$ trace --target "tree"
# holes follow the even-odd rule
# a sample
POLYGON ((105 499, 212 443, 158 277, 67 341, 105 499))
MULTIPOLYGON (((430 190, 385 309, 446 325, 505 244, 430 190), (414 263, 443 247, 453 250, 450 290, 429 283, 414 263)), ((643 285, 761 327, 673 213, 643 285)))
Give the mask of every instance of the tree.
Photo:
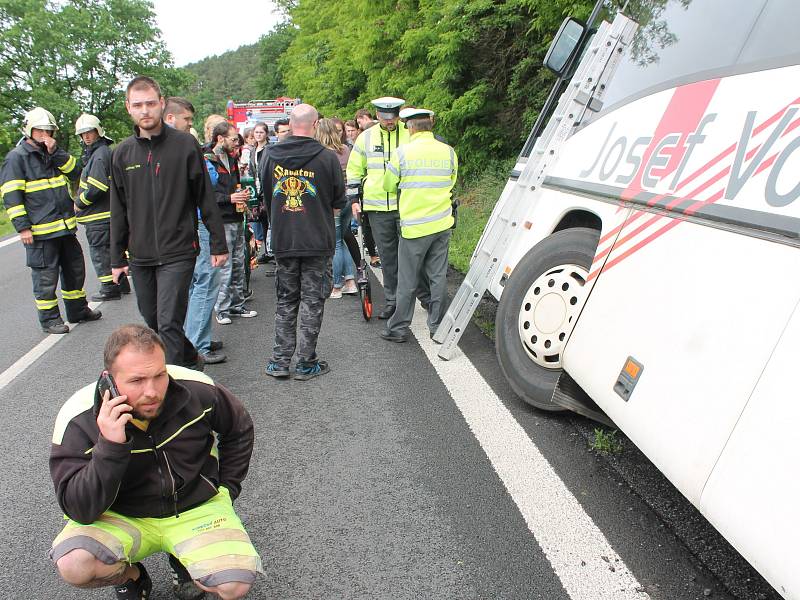
POLYGON ((61 146, 68 149, 77 145, 73 124, 81 112, 89 112, 99 117, 109 136, 120 138, 130 133, 130 120, 124 108, 124 84, 139 74, 153 76, 167 92, 183 80, 184 74, 172 67, 172 58, 160 38, 151 3, 145 0, 4 0, 0 5, 0 116, 5 116, 0 125, 0 153, 5 153, 19 136, 17 131, 24 113, 38 104, 53 113, 60 127, 57 137, 61 146))

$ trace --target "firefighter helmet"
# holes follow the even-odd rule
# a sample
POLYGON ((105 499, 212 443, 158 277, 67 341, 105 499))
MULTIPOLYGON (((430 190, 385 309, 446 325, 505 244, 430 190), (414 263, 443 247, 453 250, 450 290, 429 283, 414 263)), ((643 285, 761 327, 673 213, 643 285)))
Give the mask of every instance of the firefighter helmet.
POLYGON ((93 129, 97 130, 100 137, 105 137, 105 133, 102 127, 101 127, 99 119, 94 115, 83 113, 77 120, 75 126, 77 135, 91 131, 93 129))
POLYGON ((23 132, 27 137, 31 137, 33 128, 52 131, 58 129, 54 117, 50 112, 40 107, 37 107, 27 112, 24 117, 24 121, 23 132))

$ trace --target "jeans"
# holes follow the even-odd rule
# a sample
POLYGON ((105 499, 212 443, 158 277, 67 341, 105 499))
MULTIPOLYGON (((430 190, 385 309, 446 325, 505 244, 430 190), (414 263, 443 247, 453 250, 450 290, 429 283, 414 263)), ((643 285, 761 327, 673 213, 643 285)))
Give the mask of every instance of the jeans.
POLYGON ((201 354, 209 353, 212 334, 212 316, 215 303, 218 296, 221 274, 221 269, 211 267, 209 232, 201 221, 198 226, 200 253, 196 259, 190 291, 189 302, 184 327, 186 336, 201 354))
POLYGON ((229 260, 221 269, 220 287, 215 308, 218 315, 227 316, 227 312, 231 309, 240 309, 244 307, 244 299, 245 271, 244 267, 245 253, 245 237, 242 222, 224 224, 227 245, 229 252, 229 260))
POLYGON ((256 240, 263 243, 265 240, 265 233, 263 224, 257 220, 250 221, 250 226, 253 232, 253 234, 256 240))
POLYGON ((346 280, 355 278, 355 266, 349 252, 342 239, 343 227, 349 227, 352 216, 352 208, 349 206, 335 216, 335 238, 336 242, 333 263, 333 287, 337 288, 341 288, 346 280))

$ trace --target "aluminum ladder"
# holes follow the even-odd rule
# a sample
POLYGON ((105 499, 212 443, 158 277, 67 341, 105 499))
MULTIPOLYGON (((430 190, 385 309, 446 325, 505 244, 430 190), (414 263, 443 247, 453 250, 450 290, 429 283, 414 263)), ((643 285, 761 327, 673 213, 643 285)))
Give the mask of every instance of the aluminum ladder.
POLYGON ((437 356, 447 361, 455 356, 459 340, 488 287, 495 276, 505 250, 513 245, 520 224, 528 212, 532 201, 550 165, 555 162, 560 147, 582 121, 588 111, 597 112, 601 109, 606 85, 613 75, 621 59, 624 50, 631 42, 638 26, 635 22, 619 13, 611 24, 604 22, 600 25, 586 53, 577 68, 544 130, 536 142, 528 159, 517 180, 498 201, 497 214, 493 214, 475 252, 469 271, 450 305, 434 337, 434 341, 441 345, 437 356))

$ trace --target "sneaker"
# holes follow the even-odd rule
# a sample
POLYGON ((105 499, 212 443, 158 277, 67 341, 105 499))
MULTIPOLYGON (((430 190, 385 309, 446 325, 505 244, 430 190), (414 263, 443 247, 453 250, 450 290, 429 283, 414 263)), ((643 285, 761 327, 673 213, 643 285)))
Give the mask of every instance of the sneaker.
POLYGON ((227 355, 221 352, 217 351, 210 351, 200 355, 205 364, 217 364, 225 362, 227 359, 227 355))
POLYGON ((265 370, 266 374, 276 378, 288 378, 290 374, 289 368, 280 365, 274 361, 270 361, 267 366, 265 370))
POLYGON ((338 299, 342 298, 342 288, 338 288, 334 287, 331 292, 329 298, 334 299, 338 299))
POLYGON ((174 555, 168 554, 169 569, 172 577, 172 585, 173 595, 180 600, 199 600, 206 597, 205 592, 196 586, 193 580, 183 564, 174 555))
POLYGON ((358 294, 358 287, 353 279, 347 279, 344 286, 341 290, 341 293, 344 294, 353 295, 358 294))
POLYGON ((231 317, 252 318, 258 315, 257 311, 243 308, 240 309, 232 308, 228 311, 229 316, 231 317))
POLYGON ((318 360, 312 363, 297 363, 295 370, 294 379, 303 381, 311 379, 317 376, 325 374, 329 372, 329 366, 326 361, 318 360))
POLYGON ((217 314, 216 316, 216 320, 218 324, 223 325, 231 324, 232 321, 231 321, 230 317, 223 313, 221 314, 217 314))
POLYGON ((141 562, 134 564, 139 570, 139 576, 137 580, 130 579, 126 582, 114 588, 118 600, 145 600, 149 599, 152 588, 152 582, 148 574, 141 562))
POLYGON ((45 333, 52 334, 64 334, 69 333, 70 330, 68 326, 59 319, 51 321, 42 324, 42 329, 45 333))
POLYGON ((213 352, 214 352, 218 351, 222 349, 224 345, 222 341, 216 340, 211 340, 209 350, 213 352))

